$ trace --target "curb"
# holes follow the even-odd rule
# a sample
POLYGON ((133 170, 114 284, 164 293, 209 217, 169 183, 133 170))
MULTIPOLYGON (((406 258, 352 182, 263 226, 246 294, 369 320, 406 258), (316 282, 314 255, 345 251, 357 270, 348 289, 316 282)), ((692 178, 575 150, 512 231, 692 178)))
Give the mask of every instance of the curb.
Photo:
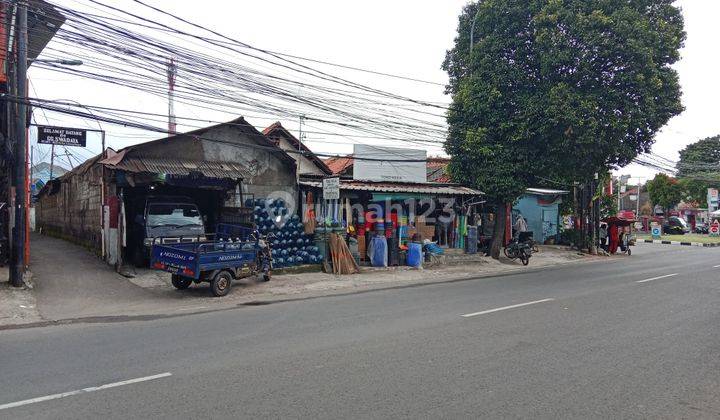
POLYGON ((27 323, 0 325, 0 332, 4 331, 65 325, 86 324, 104 324, 141 321, 151 321, 161 319, 169 319, 238 309, 282 303, 340 297, 395 290, 408 289, 486 279, 501 278, 521 274, 529 274, 544 271, 563 268, 570 265, 598 263, 604 259, 589 258, 569 261, 565 263, 536 267, 524 267, 520 266, 506 271, 494 273, 477 273, 466 275, 446 277, 436 280, 390 285, 383 287, 349 290, 336 293, 314 294, 299 296, 289 295, 275 299, 263 300, 253 300, 207 309, 195 311, 129 315, 102 315, 39 321, 27 323))
POLYGON ((641 242, 648 243, 660 244, 669 245, 694 246, 699 247, 720 247, 720 242, 710 243, 688 242, 678 241, 656 240, 646 239, 641 242))

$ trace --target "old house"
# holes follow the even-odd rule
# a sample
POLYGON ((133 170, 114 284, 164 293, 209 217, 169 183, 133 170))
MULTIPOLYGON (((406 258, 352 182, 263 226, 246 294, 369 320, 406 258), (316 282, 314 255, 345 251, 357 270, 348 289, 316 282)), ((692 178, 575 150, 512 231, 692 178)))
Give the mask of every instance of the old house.
POLYGON ((297 162, 299 176, 321 176, 332 175, 333 173, 323 160, 316 156, 305 144, 300 141, 282 126, 281 122, 276 122, 263 130, 263 134, 276 146, 283 150, 297 162))
POLYGON ((117 263, 137 250, 139 238, 133 236, 134 228, 148 198, 160 196, 186 197, 198 205, 208 230, 223 219, 243 216, 238 213, 248 199, 278 196, 292 201, 297 195, 297 162, 241 117, 232 121, 161 139, 132 146, 116 151, 109 149, 102 155, 89 160, 65 175, 49 182, 39 193, 36 210, 36 224, 38 229, 85 245, 103 256, 111 263, 117 263))

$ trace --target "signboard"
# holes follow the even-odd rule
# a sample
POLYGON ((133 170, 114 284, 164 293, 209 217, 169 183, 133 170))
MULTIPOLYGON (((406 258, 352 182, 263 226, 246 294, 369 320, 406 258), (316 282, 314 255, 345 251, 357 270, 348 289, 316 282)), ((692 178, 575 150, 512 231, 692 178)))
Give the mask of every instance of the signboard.
POLYGON ((389 148, 391 147, 365 145, 354 145, 354 154, 353 176, 354 180, 373 181, 427 183, 427 170, 426 166, 427 152, 421 149, 389 148))
POLYGON ((718 189, 712 188, 708 188, 707 199, 708 211, 711 212, 718 210, 718 189))
POLYGON ((38 132, 38 144, 44 144, 66 146, 86 147, 86 130, 73 128, 48 126, 37 126, 38 132))
POLYGON ((662 234, 661 227, 657 224, 653 224, 651 228, 651 234, 653 239, 661 239, 661 232, 662 234))
POLYGON ((709 235, 715 237, 720 236, 720 223, 719 223, 716 221, 710 225, 709 230, 709 235))
POLYGON ((328 200, 338 200, 340 197, 340 181, 339 177, 333 177, 329 178, 323 178, 323 199, 328 200))

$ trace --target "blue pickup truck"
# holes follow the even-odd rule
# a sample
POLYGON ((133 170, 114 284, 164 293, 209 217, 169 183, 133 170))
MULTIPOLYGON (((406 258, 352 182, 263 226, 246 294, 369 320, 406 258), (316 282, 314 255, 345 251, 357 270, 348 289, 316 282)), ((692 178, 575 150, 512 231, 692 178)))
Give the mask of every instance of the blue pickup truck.
POLYGON ((269 240, 261 237, 258 232, 246 227, 226 224, 219 224, 213 240, 195 242, 171 244, 156 243, 152 245, 151 258, 151 267, 172 273, 172 285, 178 289, 187 289, 192 283, 209 282, 214 296, 224 296, 229 293, 233 279, 238 279, 259 274, 264 282, 270 280, 272 268, 272 260, 269 240))

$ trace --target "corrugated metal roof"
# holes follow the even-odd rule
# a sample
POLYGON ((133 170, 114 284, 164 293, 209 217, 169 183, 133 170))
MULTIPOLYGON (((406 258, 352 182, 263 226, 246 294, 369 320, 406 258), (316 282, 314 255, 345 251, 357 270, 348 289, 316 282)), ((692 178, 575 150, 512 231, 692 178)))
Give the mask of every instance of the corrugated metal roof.
POLYGON ((216 178, 249 179, 251 176, 248 169, 236 163, 224 162, 210 162, 168 158, 126 157, 115 165, 106 165, 111 168, 123 170, 134 173, 156 173, 178 175, 188 175, 191 173, 202 173, 205 177, 216 178))
MULTIPOLYGON (((374 182, 347 180, 340 180, 340 190, 347 190, 385 192, 411 193, 446 195, 483 195, 481 191, 459 185, 442 183, 404 183, 382 182, 374 182)), ((310 186, 311 187, 322 188, 322 181, 300 181, 300 185, 310 186)))

